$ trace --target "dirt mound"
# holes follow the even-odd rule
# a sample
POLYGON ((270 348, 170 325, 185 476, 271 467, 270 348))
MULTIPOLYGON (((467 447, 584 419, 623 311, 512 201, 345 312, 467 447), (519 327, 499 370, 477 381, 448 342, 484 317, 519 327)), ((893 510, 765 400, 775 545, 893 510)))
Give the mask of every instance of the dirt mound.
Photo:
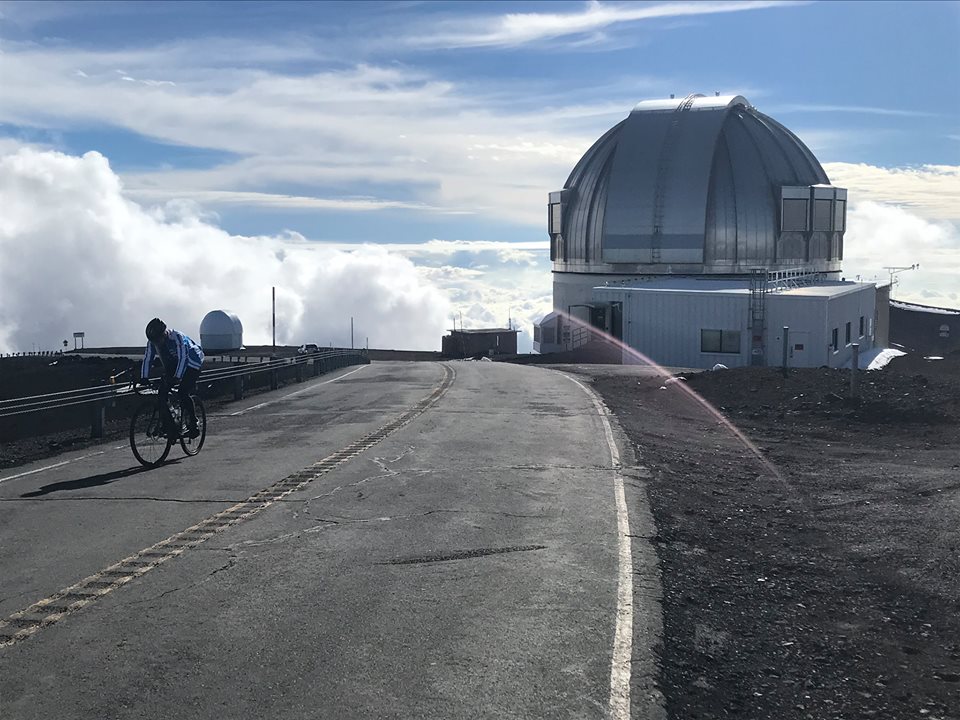
POLYGON ((861 373, 858 397, 852 398, 850 392, 850 371, 826 369, 790 369, 785 377, 780 370, 768 368, 737 368, 713 372, 691 373, 684 376, 689 386, 709 400, 730 418, 773 419, 784 421, 811 422, 850 421, 871 424, 955 424, 960 422, 960 391, 956 382, 944 374, 918 374, 888 367, 882 370, 861 373))
POLYGON ((914 369, 923 365, 909 362, 862 375, 863 401, 848 400, 849 371, 794 370, 784 379, 777 370, 746 368, 688 375, 686 381, 665 385, 661 376, 580 366, 618 418, 649 475, 646 486, 658 533, 653 537, 661 570, 664 641, 658 652, 662 670, 659 680, 670 717, 811 719, 830 718, 956 718, 960 700, 960 530, 958 380, 914 369), (687 385, 720 408, 750 442, 742 442, 709 408, 679 388, 687 385))

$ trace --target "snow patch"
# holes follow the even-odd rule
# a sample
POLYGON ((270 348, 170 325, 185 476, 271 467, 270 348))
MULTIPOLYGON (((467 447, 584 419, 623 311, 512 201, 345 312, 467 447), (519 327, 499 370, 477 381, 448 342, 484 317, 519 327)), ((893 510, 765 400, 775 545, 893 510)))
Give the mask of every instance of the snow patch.
MULTIPOLYGON (((859 361, 858 365, 860 369, 873 370, 878 370, 884 368, 893 358, 908 354, 900 350, 892 348, 874 348, 859 355, 859 361)), ((852 359, 843 366, 848 369, 852 366, 852 359)))

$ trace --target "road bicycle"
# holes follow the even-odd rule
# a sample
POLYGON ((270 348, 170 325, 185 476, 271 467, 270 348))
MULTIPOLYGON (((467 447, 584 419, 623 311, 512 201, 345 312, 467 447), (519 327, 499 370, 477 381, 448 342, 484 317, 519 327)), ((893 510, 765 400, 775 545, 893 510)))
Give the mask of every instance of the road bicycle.
POLYGON ((186 455, 195 456, 202 449, 206 435, 206 418, 204 406, 200 398, 195 394, 190 395, 194 403, 198 426, 200 433, 196 438, 187 437, 186 417, 182 410, 179 395, 172 390, 167 394, 168 409, 176 432, 169 434, 164 430, 158 390, 154 385, 140 386, 134 385, 132 390, 145 399, 136 410, 131 420, 130 431, 130 443, 133 454, 143 466, 157 466, 166 459, 172 446, 178 442, 186 455))

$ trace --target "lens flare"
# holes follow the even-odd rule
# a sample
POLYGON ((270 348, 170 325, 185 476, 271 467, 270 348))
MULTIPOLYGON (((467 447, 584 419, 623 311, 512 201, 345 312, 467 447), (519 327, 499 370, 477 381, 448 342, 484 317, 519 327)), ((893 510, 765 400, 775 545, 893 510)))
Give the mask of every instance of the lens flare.
MULTIPOLYGON (((657 376, 666 380, 676 377, 671 372, 648 357, 607 332, 561 310, 556 310, 563 322, 580 331, 580 337, 586 334, 590 341, 595 341, 609 348, 611 361, 619 355, 619 364, 645 366, 653 369, 657 376)), ((684 382, 674 382, 666 386, 670 389, 677 391, 691 400, 705 411, 743 445, 767 474, 779 481, 786 489, 790 490, 788 483, 773 463, 768 460, 754 443, 721 412, 708 401, 684 382)))

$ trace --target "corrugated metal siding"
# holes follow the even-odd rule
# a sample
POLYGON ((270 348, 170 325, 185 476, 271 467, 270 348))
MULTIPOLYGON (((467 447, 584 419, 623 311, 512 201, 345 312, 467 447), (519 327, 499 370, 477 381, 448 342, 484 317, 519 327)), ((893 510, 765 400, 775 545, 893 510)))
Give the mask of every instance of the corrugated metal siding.
POLYGON ((711 169, 718 137, 728 114, 725 110, 679 112, 677 141, 669 150, 663 183, 663 216, 662 231, 664 236, 662 257, 664 262, 703 262, 703 250, 707 216, 707 204, 711 181, 711 169))
POLYGON ((603 244, 603 260, 617 262, 649 262, 657 167, 661 146, 668 130, 673 113, 632 113, 625 121, 616 153, 610 169, 610 182, 608 188, 603 244))
POLYGON ((830 184, 829 179, 819 162, 813 154, 799 138, 787 128, 772 118, 758 112, 757 115, 762 117, 765 123, 781 132, 780 144, 782 148, 790 157, 792 165, 797 171, 798 184, 804 185, 825 184, 830 184))
POLYGON ((624 313, 623 318, 624 342, 659 364, 674 367, 711 367, 718 362, 730 367, 748 365, 748 349, 749 338, 747 332, 748 295, 709 295, 637 290, 623 291, 602 289, 595 292, 599 300, 623 302, 624 313), (700 329, 737 330, 741 332, 741 349, 739 354, 717 353, 700 353, 700 329))
POLYGON ((718 139, 711 172, 710 192, 707 199, 707 216, 705 234, 704 261, 709 264, 728 265, 736 264, 737 258, 737 206, 731 159, 725 135, 721 133, 718 139))
MULTIPOLYGON (((795 265, 808 260, 802 237, 779 238, 779 186, 830 183, 818 161, 795 135, 771 118, 739 103, 713 109, 689 111, 635 111, 599 138, 571 172, 565 187, 572 190, 563 221, 565 258, 574 263, 648 263, 653 260, 652 243, 657 216, 657 183, 662 180, 660 211, 661 233, 657 239, 661 264, 705 264, 703 271, 743 270, 760 265, 795 265), (665 139, 676 139, 664 152, 665 139)), ((815 237, 809 260, 825 259, 843 252, 839 243, 825 237, 815 237)))
POLYGON ((613 158, 623 121, 612 128, 595 143, 574 169, 564 188, 573 189, 573 196, 567 209, 564 221, 564 236, 567 241, 567 260, 589 260, 590 254, 588 248, 591 243, 593 231, 592 220, 606 203, 605 191, 609 175, 609 160, 613 158))
POLYGON ((771 191, 776 193, 776 202, 780 199, 779 191, 781 185, 803 185, 816 184, 809 181, 809 175, 803 166, 797 167, 797 157, 792 139, 782 134, 765 115, 757 114, 743 114, 740 118, 756 144, 764 163, 764 168, 771 186, 771 191))
POLYGON ((607 158, 600 175, 600 179, 595 191, 594 200, 591 204, 591 213, 587 227, 585 260, 590 261, 594 259, 598 260, 602 259, 602 246, 605 223, 605 215, 610 177, 610 167, 613 162, 614 153, 611 153, 607 158))
MULTIPOLYGON (((753 264, 764 265, 772 263, 774 256, 773 218, 768 200, 769 182, 758 149, 743 122, 727 122, 723 128, 733 164, 733 176, 737 205, 737 257, 740 264, 753 264)), ((743 111, 735 110, 733 115, 740 115, 743 111)))

